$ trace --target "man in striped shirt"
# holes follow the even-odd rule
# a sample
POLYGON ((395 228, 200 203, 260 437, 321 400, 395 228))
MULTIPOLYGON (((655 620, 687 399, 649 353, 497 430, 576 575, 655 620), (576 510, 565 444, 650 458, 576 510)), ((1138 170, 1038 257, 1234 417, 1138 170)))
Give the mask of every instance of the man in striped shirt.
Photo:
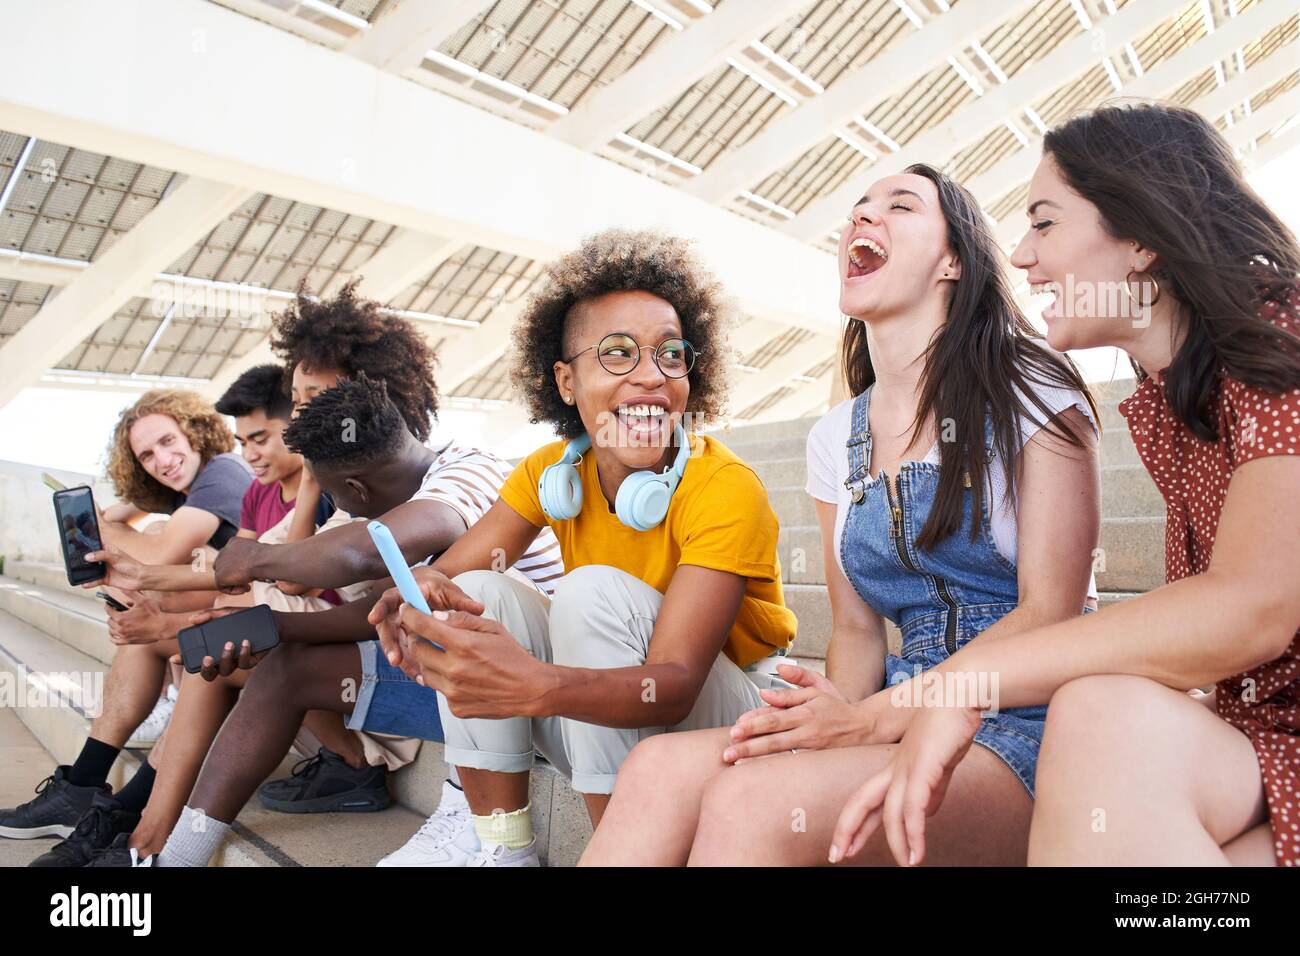
MULTIPOLYGON (((363 522, 356 521, 323 531, 300 543, 270 546, 240 544, 221 555, 216 568, 218 586, 234 590, 254 580, 274 579, 323 588, 382 578, 367 597, 332 610, 309 614, 275 613, 281 643, 255 671, 212 748, 186 809, 158 859, 158 865, 204 865, 257 785, 284 757, 306 710, 325 709, 348 715, 350 729, 422 739, 442 740, 436 692, 410 680, 381 654, 365 615, 390 581, 363 522)), ((290 448, 304 455, 319 482, 341 510, 362 518, 378 517, 390 528, 407 562, 423 564, 437 556, 491 507, 510 466, 485 451, 448 444, 436 451, 420 443, 405 426, 383 383, 361 374, 320 393, 303 407, 284 437, 290 448)), ((350 785, 360 808, 374 787, 369 768, 354 768, 324 757, 288 780, 269 783, 271 802, 300 813, 318 806, 346 810, 350 785)), ((384 861, 392 866, 444 863, 449 856, 469 858, 478 848, 465 799, 453 779, 444 785, 442 804, 411 842, 384 861)), ((555 537, 547 531, 509 571, 547 595, 564 571, 555 537)), ((244 648, 235 648, 207 671, 222 674, 258 664, 244 648)))

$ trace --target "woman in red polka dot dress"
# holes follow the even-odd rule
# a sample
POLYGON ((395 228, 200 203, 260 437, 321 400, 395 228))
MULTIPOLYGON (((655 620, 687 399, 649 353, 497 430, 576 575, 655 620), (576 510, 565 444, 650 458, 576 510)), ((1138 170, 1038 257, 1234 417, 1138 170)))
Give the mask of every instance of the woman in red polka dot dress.
MULTIPOLYGON (((1294 236, 1246 185, 1231 149, 1212 125, 1192 111, 1157 104, 1100 109, 1049 131, 1029 195, 1030 227, 1011 259, 1035 285, 1055 294, 1044 312, 1050 344, 1059 350, 1114 345, 1127 351, 1138 373, 1138 388, 1120 405, 1140 457, 1167 504, 1166 585, 1093 614, 964 649, 935 670, 999 675, 1001 708, 1050 703, 1036 780, 1037 796, 1029 842, 1030 864, 1300 865, 1300 250, 1294 236)), ((965 754, 981 721, 978 708, 926 707, 914 716, 891 764, 861 787, 844 806, 833 837, 831 860, 854 854, 880 825, 899 863, 923 860, 925 819, 938 808, 952 770, 965 754)))

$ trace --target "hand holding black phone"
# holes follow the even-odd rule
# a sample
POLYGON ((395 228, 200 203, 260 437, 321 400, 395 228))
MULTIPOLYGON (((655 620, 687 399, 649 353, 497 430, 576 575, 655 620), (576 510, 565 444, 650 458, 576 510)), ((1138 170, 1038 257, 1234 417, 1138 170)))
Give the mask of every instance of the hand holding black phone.
POLYGON ((85 555, 102 549, 103 544, 97 519, 97 514, 91 490, 87 485, 54 492, 53 497, 57 523, 69 583, 78 586, 104 579, 107 575, 107 566, 102 562, 88 562, 85 555))
POLYGON ((257 605, 181 630, 178 635, 178 642, 185 671, 196 674, 201 670, 204 657, 209 656, 216 660, 220 659, 226 643, 231 643, 237 652, 244 640, 250 641, 250 654, 262 653, 278 645, 279 639, 271 609, 265 605, 257 605))

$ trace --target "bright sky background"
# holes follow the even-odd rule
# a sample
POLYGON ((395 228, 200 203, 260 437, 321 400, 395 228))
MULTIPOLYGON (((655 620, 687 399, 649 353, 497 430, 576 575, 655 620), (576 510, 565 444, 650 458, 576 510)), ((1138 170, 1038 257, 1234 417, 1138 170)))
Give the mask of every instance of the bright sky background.
MULTIPOLYGON (((137 397, 131 393, 67 388, 33 387, 23 391, 0 411, 0 459, 95 474, 103 468, 105 448, 119 412, 137 397)), ((1294 170, 1300 166, 1300 149, 1293 150, 1251 175, 1252 185, 1292 229, 1300 234, 1300 191, 1294 170)), ((1116 350, 1098 349, 1074 354, 1090 382, 1131 375, 1126 361, 1116 350)), ((479 413, 444 410, 435 437, 472 439, 481 420, 479 413)), ((505 457, 518 457, 554 438, 546 426, 530 426, 494 451, 505 457)))

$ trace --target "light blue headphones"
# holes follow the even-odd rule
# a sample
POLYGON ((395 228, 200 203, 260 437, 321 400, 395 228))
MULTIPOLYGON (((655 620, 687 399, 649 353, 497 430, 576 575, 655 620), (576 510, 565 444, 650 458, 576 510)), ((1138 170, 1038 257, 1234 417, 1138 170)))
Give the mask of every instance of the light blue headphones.
MULTIPOLYGON (((690 455, 690 443, 680 422, 674 428, 674 438, 678 445, 678 452, 672 466, 661 473, 642 471, 631 474, 622 482, 617 493, 615 507, 617 516, 624 525, 639 531, 647 531, 661 523, 666 516, 671 498, 681 480, 690 455)), ((544 512, 553 520, 567 520, 576 517, 581 509, 583 497, 582 483, 576 466, 582 454, 591 447, 590 436, 585 434, 566 445, 562 459, 543 470, 538 483, 539 501, 544 512)))

